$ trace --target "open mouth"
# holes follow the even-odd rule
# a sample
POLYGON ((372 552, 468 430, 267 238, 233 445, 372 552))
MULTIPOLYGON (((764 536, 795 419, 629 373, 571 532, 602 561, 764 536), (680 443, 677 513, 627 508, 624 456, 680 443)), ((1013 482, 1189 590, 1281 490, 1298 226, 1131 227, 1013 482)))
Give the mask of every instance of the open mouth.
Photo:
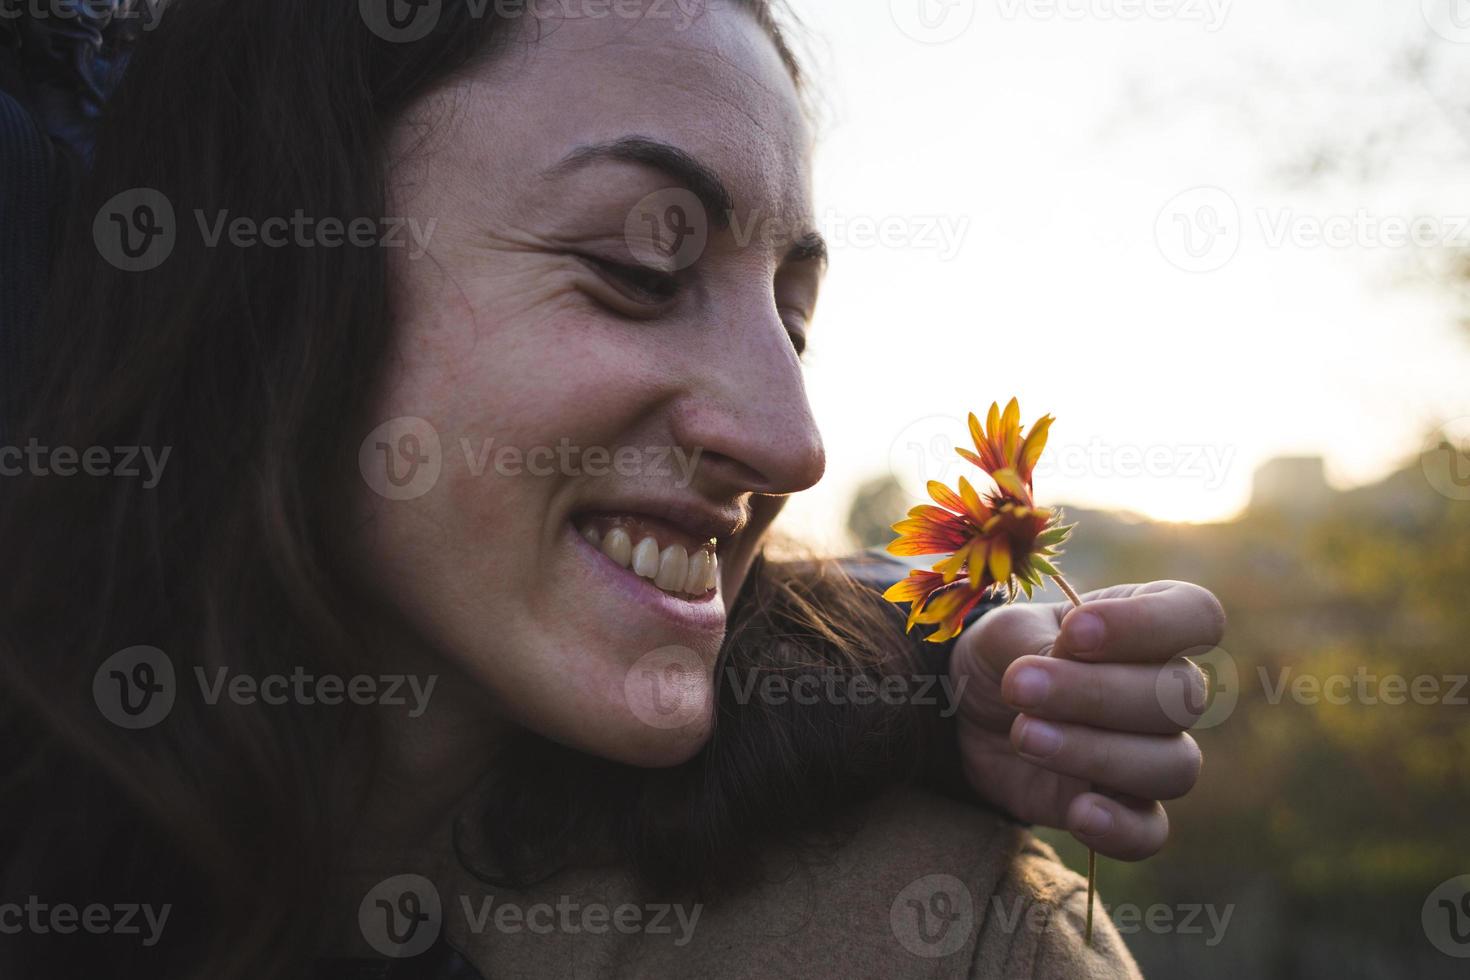
POLYGON ((575 515, 573 524, 579 534, 608 560, 667 594, 693 601, 707 600, 713 596, 718 579, 717 539, 713 537, 702 539, 664 520, 643 515, 601 513, 575 515))

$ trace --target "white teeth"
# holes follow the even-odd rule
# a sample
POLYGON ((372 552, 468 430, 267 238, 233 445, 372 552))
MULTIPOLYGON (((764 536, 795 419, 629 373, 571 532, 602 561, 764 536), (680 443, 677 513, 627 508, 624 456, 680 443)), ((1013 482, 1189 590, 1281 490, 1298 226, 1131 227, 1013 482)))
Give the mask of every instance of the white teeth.
POLYGON ((624 526, 613 526, 603 536, 594 526, 581 529, 581 535, 613 562, 652 582, 660 590, 679 595, 702 596, 714 588, 718 575, 717 557, 712 549, 713 541, 691 553, 678 545, 670 545, 660 551, 657 539, 651 535, 643 537, 635 547, 629 532, 624 526))
POLYGON ((616 527, 609 531, 601 546, 604 554, 622 567, 627 568, 632 558, 633 550, 631 539, 627 531, 620 527, 616 527))
POLYGON ((685 581, 689 561, 687 553, 681 546, 671 545, 664 549, 660 556, 659 569, 654 584, 662 590, 676 592, 681 591, 685 581))
POLYGON ((641 577, 653 579, 657 576, 661 562, 660 553, 655 539, 650 536, 642 539, 632 553, 632 570, 641 577))
POLYGON ((714 555, 706 549, 701 549, 689 558, 688 567, 682 589, 687 594, 700 595, 709 590, 705 584, 709 567, 714 561, 714 555))

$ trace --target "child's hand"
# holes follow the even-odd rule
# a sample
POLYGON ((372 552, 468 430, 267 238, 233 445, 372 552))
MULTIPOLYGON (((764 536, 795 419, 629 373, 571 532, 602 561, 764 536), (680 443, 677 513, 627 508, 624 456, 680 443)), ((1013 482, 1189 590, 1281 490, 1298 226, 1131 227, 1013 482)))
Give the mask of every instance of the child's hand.
POLYGON ((1201 750, 1185 731, 1207 704, 1204 672, 1175 658, 1207 650, 1221 641, 1225 622, 1223 609, 1212 593, 1191 583, 1164 581, 1140 585, 1122 585, 1084 594, 1084 605, 1018 603, 991 610, 957 639, 950 670, 956 684, 966 677, 958 720, 963 763, 969 782, 983 798, 1024 821, 1065 829, 1099 854, 1129 861, 1150 857, 1164 846, 1170 829, 1161 801, 1181 797, 1193 787, 1201 768, 1201 750))

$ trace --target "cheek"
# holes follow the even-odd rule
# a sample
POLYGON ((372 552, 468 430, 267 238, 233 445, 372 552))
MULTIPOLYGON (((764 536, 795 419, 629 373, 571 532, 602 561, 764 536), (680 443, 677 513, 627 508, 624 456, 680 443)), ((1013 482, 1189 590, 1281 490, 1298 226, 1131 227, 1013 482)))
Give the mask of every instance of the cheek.
MULTIPOLYGON (((673 764, 696 752, 709 728, 705 717, 669 730, 649 725, 631 701, 640 696, 626 685, 641 656, 668 641, 635 634, 604 617, 582 610, 557 587, 566 560, 565 519, 587 479, 561 467, 560 447, 641 445, 669 384, 657 372, 670 370, 649 346, 653 328, 594 315, 577 295, 503 281, 438 290, 405 321, 378 409, 379 418, 417 416, 432 424, 440 447, 441 471, 431 492, 407 502, 371 499, 369 561, 379 596, 398 609, 435 654, 460 665, 520 725, 592 752, 642 764, 673 764)), ((698 651, 706 665, 714 663, 714 648, 698 651)), ((708 690, 707 676, 695 686, 708 690)))
POLYGON ((416 507, 440 561, 452 560, 485 585, 527 588, 544 569, 536 560, 564 522, 557 509, 578 478, 578 453, 596 445, 614 452, 648 411, 653 390, 643 359, 628 349, 627 337, 588 312, 585 301, 550 278, 508 275, 462 284, 446 281, 414 293, 417 305, 401 330, 377 418, 418 417, 429 423, 437 440, 441 467, 434 493, 416 507))

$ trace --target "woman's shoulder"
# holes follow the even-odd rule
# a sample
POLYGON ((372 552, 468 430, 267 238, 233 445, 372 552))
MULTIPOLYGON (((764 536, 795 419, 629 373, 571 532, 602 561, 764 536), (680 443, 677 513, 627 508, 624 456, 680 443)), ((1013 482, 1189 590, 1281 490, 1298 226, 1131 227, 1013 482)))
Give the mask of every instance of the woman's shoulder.
POLYGON ((467 934, 451 928, 450 940, 489 975, 518 970, 526 975, 637 978, 697 977, 720 980, 784 977, 986 980, 1005 978, 1136 980, 1139 971, 1111 923, 1099 914, 1090 948, 1084 941, 1086 881, 1062 865, 1053 851, 1021 825, 994 810, 910 788, 893 790, 850 814, 841 834, 815 847, 810 842, 770 849, 747 887, 701 901, 664 906, 646 901, 629 878, 593 872, 565 874, 535 895, 497 895, 498 903, 564 905, 577 909, 599 908, 600 930, 554 928, 555 936, 467 934), (611 927, 622 914, 628 927, 611 927))
POLYGON ((812 932, 825 931, 830 940, 817 941, 848 961, 816 975, 847 976, 994 978, 1139 978, 1137 967, 1110 921, 1098 914, 1091 947, 1085 942, 1086 880, 1063 865, 1052 849, 1011 818, 991 809, 911 787, 888 793, 857 813, 852 835, 827 861, 805 864, 815 904, 812 932))
POLYGON ((1113 925, 1099 914, 1091 946, 1085 943, 1086 880, 1065 867, 1052 849, 1011 818, 985 807, 906 787, 889 792, 856 812, 840 842, 824 850, 792 849, 772 854, 761 883, 729 899, 707 905, 694 943, 666 962, 672 975, 697 975, 715 978, 798 976, 815 978, 908 977, 998 980, 1004 978, 1135 980, 1141 975, 1113 925), (695 973, 680 973, 691 966, 690 956, 700 959, 695 973))

